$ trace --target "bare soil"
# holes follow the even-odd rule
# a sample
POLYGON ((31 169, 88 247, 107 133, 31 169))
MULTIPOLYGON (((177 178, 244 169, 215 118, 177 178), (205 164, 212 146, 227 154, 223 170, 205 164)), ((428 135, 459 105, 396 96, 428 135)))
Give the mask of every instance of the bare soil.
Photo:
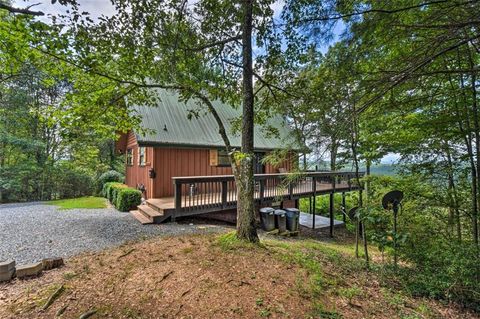
POLYGON ((27 280, 15 280, 6 284, 0 284, 0 318, 53 318, 57 315, 62 318, 77 318, 89 310, 96 312, 91 318, 329 318, 476 318, 475 314, 464 311, 453 305, 445 305, 435 301, 404 296, 398 296, 388 288, 382 287, 378 280, 366 272, 351 273, 334 262, 335 258, 321 251, 312 240, 291 239, 285 240, 263 239, 263 247, 241 247, 226 249, 218 244, 218 235, 210 234, 145 240, 100 252, 80 255, 67 260, 65 267, 46 272, 40 277, 27 280), (41 309, 49 297, 62 285, 66 288, 47 310, 41 309), (309 264, 309 259, 301 259, 306 253, 317 263, 309 264), (316 268, 322 273, 322 278, 317 278, 316 268))

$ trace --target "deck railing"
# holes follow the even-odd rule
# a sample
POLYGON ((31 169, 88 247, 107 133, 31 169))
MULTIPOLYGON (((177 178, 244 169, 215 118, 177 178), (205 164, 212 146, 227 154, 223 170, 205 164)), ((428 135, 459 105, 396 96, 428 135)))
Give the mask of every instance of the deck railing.
MULTIPOLYGON (((300 173, 258 174, 254 175, 255 186, 254 193, 254 198, 257 203, 273 202, 284 200, 294 200, 299 198, 331 193, 336 192, 344 192, 359 188, 356 182, 356 174, 353 172, 306 172, 300 173)), ((205 176, 173 177, 174 189, 174 203, 176 212, 205 212, 216 211, 223 209, 235 208, 237 199, 237 190, 235 181, 233 175, 219 175, 215 176, 205 176)), ((360 176, 365 175, 361 171, 360 176)))

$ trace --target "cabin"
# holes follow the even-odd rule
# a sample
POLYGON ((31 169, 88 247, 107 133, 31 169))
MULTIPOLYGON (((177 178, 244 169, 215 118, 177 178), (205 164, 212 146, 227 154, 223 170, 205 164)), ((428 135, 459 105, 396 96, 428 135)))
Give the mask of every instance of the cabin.
MULTIPOLYGON (((158 106, 133 106, 134 112, 141 117, 142 132, 130 131, 120 136, 116 143, 116 150, 125 156, 126 185, 142 190, 144 201, 132 214, 142 223, 158 223, 178 217, 202 214, 218 217, 232 216, 226 220, 235 219, 236 199, 236 187, 229 160, 214 117, 194 101, 180 101, 178 94, 172 91, 159 89, 157 93, 159 98, 158 106)), ((298 207, 299 198, 325 193, 351 190, 354 186, 350 184, 351 173, 329 172, 306 172, 286 186, 287 175, 298 166, 298 144, 293 139, 293 135, 283 119, 277 116, 272 118, 264 125, 255 127, 254 147, 255 151, 255 200, 258 206, 275 205, 281 207, 298 207), (272 151, 287 148, 292 150, 284 160, 274 165, 266 163, 262 159, 272 151)), ((232 147, 240 149, 241 142, 240 135, 234 133, 234 128, 241 119, 241 111, 215 100, 214 105, 226 128, 232 147)))

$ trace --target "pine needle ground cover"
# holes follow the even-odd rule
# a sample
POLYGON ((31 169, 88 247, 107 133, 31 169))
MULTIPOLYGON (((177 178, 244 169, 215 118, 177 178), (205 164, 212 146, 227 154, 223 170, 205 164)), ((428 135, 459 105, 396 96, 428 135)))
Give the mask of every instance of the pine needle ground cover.
POLYGON ((264 237, 259 245, 245 244, 235 239, 232 234, 216 235, 212 234, 150 239, 95 253, 85 254, 66 260, 66 267, 44 273, 40 278, 0 284, 0 318, 52 318, 61 310, 63 318, 76 318, 85 313, 94 311, 97 317, 126 318, 405 318, 476 318, 475 314, 467 312, 456 306, 425 298, 415 298, 399 288, 395 280, 384 276, 376 269, 378 261, 374 261, 371 270, 365 270, 362 260, 354 257, 351 241, 322 241, 300 238, 281 240, 275 237, 264 237), (64 290, 46 310, 41 310, 52 294, 63 286, 64 290))

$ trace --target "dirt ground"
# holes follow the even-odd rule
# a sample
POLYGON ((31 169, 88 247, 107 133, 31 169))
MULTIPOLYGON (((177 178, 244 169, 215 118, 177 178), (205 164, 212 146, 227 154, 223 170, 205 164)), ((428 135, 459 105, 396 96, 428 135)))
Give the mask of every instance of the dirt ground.
POLYGON ((305 242, 299 239, 281 240, 268 239, 263 241, 263 247, 253 247, 226 248, 218 242, 218 235, 210 234, 146 240, 97 253, 79 255, 66 261, 66 265, 59 269, 46 272, 40 277, 27 280, 15 280, 6 284, 0 284, 0 318, 77 318, 89 311, 94 314, 89 318, 316 318, 477 318, 474 314, 463 312, 455 307, 424 299, 415 299, 402 296, 400 300, 393 294, 382 288, 377 280, 360 271, 356 274, 349 274, 353 279, 345 283, 346 269, 336 269, 335 260, 342 261, 335 253, 331 253, 310 240, 305 242), (41 310, 48 298, 63 284, 64 290, 48 309, 41 310), (304 258, 306 252, 315 262, 304 258), (315 281, 323 281, 319 286, 315 281))
POLYGON ((51 318, 66 305, 62 318, 77 318, 83 313, 91 309, 97 310, 97 317, 132 318, 255 318, 268 308, 275 313, 287 317, 303 317, 308 311, 308 301, 295 296, 291 288, 295 286, 296 275, 294 267, 279 263, 267 253, 259 255, 252 251, 236 253, 223 253, 221 249, 212 245, 214 237, 192 236, 142 242, 95 254, 87 254, 68 260, 66 267, 46 273, 40 278, 23 281, 17 280, 7 285, 0 286, 0 318, 51 318), (62 284, 67 288, 47 311, 38 310, 50 294, 62 284))

